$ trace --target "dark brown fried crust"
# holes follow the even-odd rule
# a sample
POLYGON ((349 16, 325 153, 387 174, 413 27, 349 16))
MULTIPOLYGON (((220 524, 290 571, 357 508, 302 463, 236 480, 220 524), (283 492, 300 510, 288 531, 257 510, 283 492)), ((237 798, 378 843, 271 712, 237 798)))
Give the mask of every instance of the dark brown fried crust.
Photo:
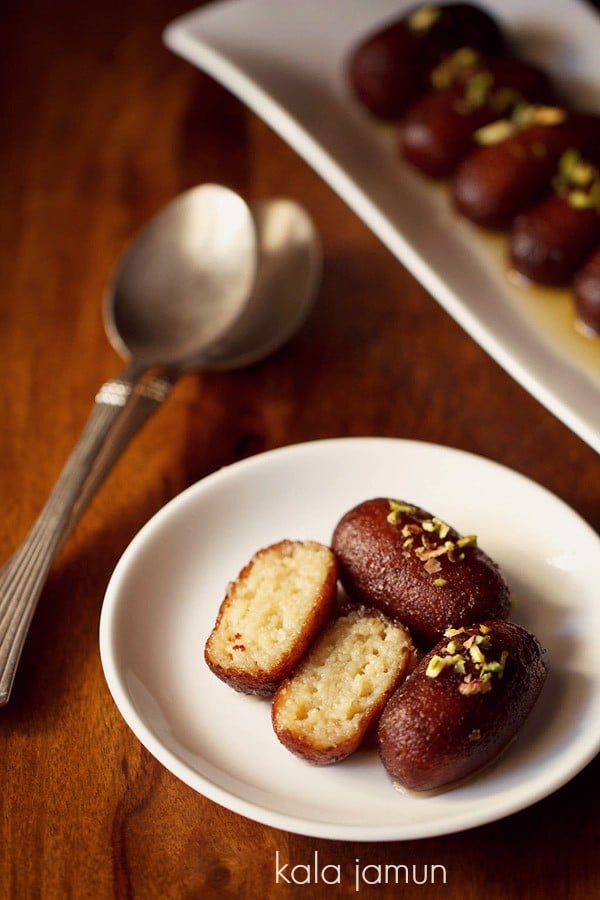
POLYGON ((456 545, 461 536, 451 527, 443 539, 438 535, 420 531, 423 521, 432 521, 432 515, 416 506, 413 514, 402 513, 394 524, 389 521, 390 499, 377 498, 363 502, 348 512, 336 526, 332 540, 332 546, 338 560, 340 580, 350 598, 355 602, 378 608, 406 625, 418 645, 426 650, 439 641, 448 625, 470 624, 487 619, 507 618, 510 608, 509 589, 498 567, 480 547, 473 543, 436 556, 429 562, 427 549, 421 550, 423 543, 434 542, 439 546, 449 541, 456 545), (418 530, 414 535, 407 534, 411 528, 418 530))
POLYGON ((392 120, 400 118, 419 87, 420 73, 415 81, 418 63, 416 45, 409 30, 403 21, 395 22, 363 41, 352 53, 348 62, 348 79, 355 96, 367 110, 379 119, 392 120))
POLYGON ((378 736, 381 758, 388 772, 397 784, 414 791, 426 791, 444 788, 475 773, 494 760, 517 734, 538 698, 547 674, 542 648, 535 637, 516 624, 502 621, 490 621, 481 626, 467 627, 460 635, 447 637, 423 658, 388 703, 379 721, 378 736), (488 642, 480 646, 487 661, 499 661, 506 654, 501 671, 491 675, 488 690, 481 690, 481 670, 476 670, 469 653, 462 645, 469 636, 480 636, 485 629, 488 642), (455 641, 466 660, 466 675, 456 671, 453 666, 445 667, 435 678, 426 674, 431 658, 448 656, 448 644, 455 641))
POLYGON ((600 212, 594 207, 577 207, 566 198, 552 193, 516 218, 511 231, 509 241, 509 262, 515 271, 533 282, 553 286, 565 286, 570 284, 578 268, 582 266, 589 255, 600 240, 600 212))
POLYGON ((222 603, 212 632, 205 646, 204 657, 207 665, 216 676, 237 691, 266 697, 273 695, 281 683, 297 666, 330 617, 335 605, 337 589, 337 561, 332 552, 327 575, 313 604, 311 612, 307 619, 298 623, 298 634, 294 644, 287 653, 281 655, 276 665, 267 670, 251 673, 232 665, 224 666, 215 659, 211 651, 211 636, 219 630, 227 605, 232 603, 236 585, 247 577, 256 560, 274 548, 284 549, 295 542, 284 540, 275 545, 259 550, 240 572, 236 580, 232 582, 222 603))
POLYGON ((454 206, 459 213, 480 226, 491 229, 504 229, 509 227, 514 217, 529 205, 537 201, 548 190, 562 154, 568 150, 578 150, 585 156, 593 159, 597 156, 600 143, 600 117, 589 114, 567 113, 564 121, 554 124, 533 124, 489 146, 481 146, 469 153, 458 167, 454 176, 451 189, 454 206))
POLYGON ((575 276, 574 285, 574 294, 576 313, 583 327, 593 335, 600 335, 600 249, 595 251, 575 276))

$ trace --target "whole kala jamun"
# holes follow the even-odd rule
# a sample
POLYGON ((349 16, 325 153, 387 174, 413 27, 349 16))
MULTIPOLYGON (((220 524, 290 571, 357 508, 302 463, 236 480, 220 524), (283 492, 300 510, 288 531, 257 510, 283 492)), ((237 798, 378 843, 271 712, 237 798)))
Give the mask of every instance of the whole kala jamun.
POLYGON ((471 624, 488 619, 506 619, 510 610, 510 594, 508 586, 498 566, 478 545, 477 535, 461 535, 453 527, 413 504, 387 498, 377 498, 362 502, 344 515, 334 530, 332 548, 337 557, 340 580, 351 601, 377 608, 401 621, 409 630, 416 644, 427 650, 441 639, 446 627, 471 624))
POLYGON ((476 773, 495 759, 517 734, 535 704, 543 686, 547 672, 542 649, 537 639, 519 625, 504 621, 492 621, 465 628, 448 629, 445 638, 425 656, 388 702, 379 722, 378 738, 381 757, 385 767, 397 785, 413 791, 429 791, 448 787, 476 773))

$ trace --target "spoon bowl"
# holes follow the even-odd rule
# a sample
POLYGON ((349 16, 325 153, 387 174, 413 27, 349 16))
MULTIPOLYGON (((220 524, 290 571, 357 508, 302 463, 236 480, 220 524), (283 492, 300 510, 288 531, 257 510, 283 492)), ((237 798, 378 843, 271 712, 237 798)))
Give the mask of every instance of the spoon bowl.
POLYGON ((289 340, 304 323, 313 305, 322 273, 322 251, 320 241, 312 221, 304 209, 292 200, 278 197, 251 205, 250 210, 254 221, 258 243, 258 264, 253 292, 238 319, 222 339, 207 351, 200 363, 201 368, 215 370, 245 367, 274 352, 289 340))
POLYGON ((120 261, 106 292, 104 306, 104 326, 110 341, 123 358, 148 366, 195 366, 200 362, 209 347, 224 336, 235 325, 252 295, 258 271, 258 238, 252 213, 240 196, 220 185, 206 184, 189 190, 172 201, 144 227, 120 261))

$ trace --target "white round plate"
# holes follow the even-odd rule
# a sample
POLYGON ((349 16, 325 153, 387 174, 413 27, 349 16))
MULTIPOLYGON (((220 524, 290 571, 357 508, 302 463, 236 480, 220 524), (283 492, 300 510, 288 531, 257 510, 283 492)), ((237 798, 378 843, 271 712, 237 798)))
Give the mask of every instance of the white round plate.
POLYGON ((511 814, 550 794, 580 771, 599 751, 600 692, 597 641, 600 625, 597 578, 600 538, 573 510, 540 486, 493 462, 446 447, 394 439, 350 438, 312 442, 268 452, 224 468, 183 492, 158 513, 133 540, 115 569, 107 590, 100 626, 100 650, 107 684, 122 715, 144 746, 169 770, 204 796, 242 815, 271 826, 316 837, 367 841, 421 838, 463 830, 511 814), (322 768, 300 761, 279 744, 270 725, 270 701, 237 694, 208 671, 203 658, 204 643, 213 625, 227 586, 257 549, 284 538, 329 541, 338 518, 355 504, 375 496, 398 497, 421 505, 466 533, 478 533, 480 545, 500 564, 518 601, 512 618, 536 634, 546 648, 550 673, 538 704, 517 739, 495 765, 470 782, 438 796, 414 797, 395 791, 373 748, 362 750, 340 764, 322 768))

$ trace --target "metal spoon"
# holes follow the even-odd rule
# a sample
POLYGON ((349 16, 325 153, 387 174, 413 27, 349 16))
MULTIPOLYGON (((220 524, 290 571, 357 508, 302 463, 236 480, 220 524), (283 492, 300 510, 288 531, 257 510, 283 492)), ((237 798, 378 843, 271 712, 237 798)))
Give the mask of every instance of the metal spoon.
POLYGON ((320 249, 311 221, 301 208, 289 201, 278 200, 250 209, 238 195, 218 185, 205 185, 182 194, 149 223, 124 256, 108 289, 104 310, 106 331, 112 343, 129 362, 123 374, 100 387, 91 416, 53 491, 23 544, 0 571, 0 707, 8 702, 21 652, 46 576, 62 544, 133 435, 171 391, 172 386, 183 373, 195 369, 227 369, 251 363, 286 341, 302 322, 314 300, 320 269, 320 249), (147 377, 152 369, 160 369, 160 374, 147 377))
MULTIPOLYGON (((249 366, 275 351, 290 339, 303 324, 315 300, 322 269, 322 251, 319 238, 311 219, 302 207, 288 199, 278 198, 249 205, 256 229, 259 262, 253 291, 239 317, 221 340, 209 348, 196 365, 196 369, 221 371, 249 366)), ((68 533, 73 529, 108 473, 127 446, 131 438, 167 397, 177 380, 188 368, 181 366, 151 377, 135 386, 132 396, 110 433, 73 508, 68 533)), ((105 317, 107 332, 112 343, 123 353, 125 349, 109 312, 105 317)))

